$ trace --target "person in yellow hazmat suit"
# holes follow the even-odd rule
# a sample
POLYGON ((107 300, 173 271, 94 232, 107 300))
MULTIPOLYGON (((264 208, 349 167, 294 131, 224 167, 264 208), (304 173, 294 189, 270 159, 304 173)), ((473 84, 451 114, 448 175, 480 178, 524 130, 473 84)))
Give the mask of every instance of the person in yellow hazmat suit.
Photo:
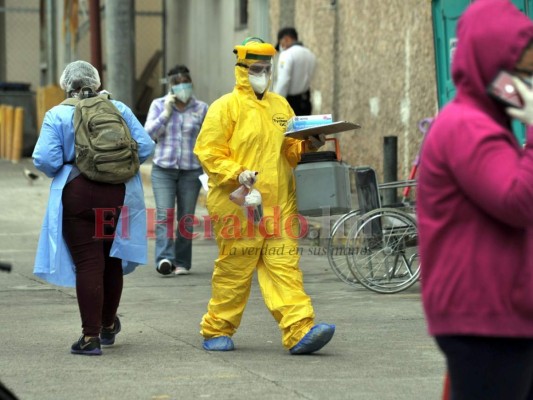
POLYGON ((335 331, 335 326, 323 323, 315 325, 315 316, 310 297, 304 291, 302 273, 299 267, 298 239, 300 222, 296 207, 295 183, 293 173, 304 149, 316 150, 326 142, 323 135, 304 141, 284 137, 287 121, 295 114, 284 97, 267 91, 271 82, 272 58, 276 52, 273 46, 258 38, 248 38, 234 49, 237 59, 235 68, 236 84, 232 92, 221 97, 210 106, 197 140, 194 150, 209 178, 207 206, 214 230, 219 252, 212 276, 212 296, 201 322, 201 333, 204 338, 203 349, 210 351, 227 351, 235 349, 232 337, 239 326, 250 292, 253 275, 257 269, 259 285, 266 305, 282 332, 282 345, 293 354, 308 354, 319 350, 330 341, 335 331), (263 214, 258 224, 247 210, 231 201, 230 194, 242 185, 255 189, 261 193, 263 214))

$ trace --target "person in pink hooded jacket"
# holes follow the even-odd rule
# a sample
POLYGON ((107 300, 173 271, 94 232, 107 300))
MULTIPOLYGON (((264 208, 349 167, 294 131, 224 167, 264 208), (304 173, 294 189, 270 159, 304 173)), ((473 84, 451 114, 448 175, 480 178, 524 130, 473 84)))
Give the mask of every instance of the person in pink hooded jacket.
POLYGON ((526 84, 533 76, 533 22, 508 0, 479 0, 472 3, 460 18, 457 31, 458 43, 452 63, 452 75, 457 91, 456 96, 439 114, 428 133, 422 148, 417 195, 417 211, 421 265, 422 300, 429 331, 446 357, 453 399, 533 399, 533 92, 526 84), (524 107, 512 109, 488 94, 487 88, 502 69, 515 75, 514 83, 524 102, 524 107), (515 138, 511 129, 512 117, 527 125, 527 143, 523 148, 515 138))

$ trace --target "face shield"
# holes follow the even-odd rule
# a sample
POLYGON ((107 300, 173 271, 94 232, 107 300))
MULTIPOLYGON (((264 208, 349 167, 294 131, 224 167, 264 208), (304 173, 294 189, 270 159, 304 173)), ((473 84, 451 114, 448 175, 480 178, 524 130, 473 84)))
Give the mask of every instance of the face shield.
POLYGON ((172 75, 168 77, 169 91, 177 97, 181 102, 186 103, 191 97, 193 93, 193 89, 192 82, 190 75, 186 73, 177 73, 179 74, 172 75))
POLYGON ((234 51, 237 57, 237 61, 236 66, 246 68, 246 75, 239 73, 237 77, 240 75, 244 80, 247 77, 250 84, 256 94, 263 94, 269 86, 272 69, 272 58, 276 52, 273 46, 256 37, 246 38, 241 45, 235 46, 234 51))
POLYGON ((272 61, 258 61, 248 67, 248 75, 249 81, 255 93, 263 94, 269 85, 272 71, 272 61))
POLYGON ((270 61, 259 61, 249 66, 248 72, 250 76, 251 75, 259 76, 263 74, 270 76, 272 71, 272 62, 270 61))

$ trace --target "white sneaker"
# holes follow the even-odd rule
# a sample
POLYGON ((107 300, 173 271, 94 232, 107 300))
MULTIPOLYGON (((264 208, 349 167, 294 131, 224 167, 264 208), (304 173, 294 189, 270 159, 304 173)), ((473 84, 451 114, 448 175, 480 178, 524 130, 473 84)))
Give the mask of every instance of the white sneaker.
POLYGON ((176 275, 189 275, 190 273, 191 272, 187 269, 181 266, 179 266, 175 268, 174 273, 176 275))

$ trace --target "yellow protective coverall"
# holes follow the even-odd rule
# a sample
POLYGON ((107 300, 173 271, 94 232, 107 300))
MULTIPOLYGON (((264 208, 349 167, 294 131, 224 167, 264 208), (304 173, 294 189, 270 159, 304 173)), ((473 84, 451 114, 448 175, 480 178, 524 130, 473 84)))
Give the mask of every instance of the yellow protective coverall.
MULTIPOLYGON (((210 106, 199 135, 194 150, 209 178, 209 190, 207 196, 207 206, 214 230, 219 251, 218 257, 215 261, 212 279, 212 297, 209 302, 208 309, 201 322, 201 333, 205 339, 221 336, 232 336, 239 326, 250 292, 253 274, 257 268, 259 285, 266 305, 277 322, 282 333, 282 342, 285 348, 291 349, 314 326, 314 311, 309 297, 304 290, 301 271, 299 267, 298 237, 299 231, 293 170, 300 159, 302 150, 302 141, 284 137, 287 120, 295 115, 287 102, 282 96, 266 91, 261 100, 257 98, 249 82, 247 69, 241 66, 235 66, 236 84, 232 92, 221 97, 210 106), (241 207, 229 200, 230 193, 239 187, 238 175, 245 170, 259 171, 254 187, 262 194, 264 225, 254 226, 252 219, 248 224, 247 217, 241 207)), ((241 63, 252 64, 252 60, 237 60, 241 63)))

